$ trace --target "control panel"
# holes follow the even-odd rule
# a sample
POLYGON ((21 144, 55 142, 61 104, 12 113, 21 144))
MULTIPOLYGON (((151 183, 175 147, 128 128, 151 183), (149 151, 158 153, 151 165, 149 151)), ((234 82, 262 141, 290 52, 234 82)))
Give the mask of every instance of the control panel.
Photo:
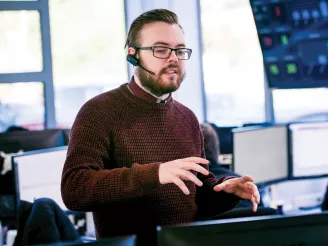
POLYGON ((250 0, 252 10, 263 55, 264 63, 267 74, 268 81, 271 88, 301 88, 324 87, 328 87, 328 0, 250 0))

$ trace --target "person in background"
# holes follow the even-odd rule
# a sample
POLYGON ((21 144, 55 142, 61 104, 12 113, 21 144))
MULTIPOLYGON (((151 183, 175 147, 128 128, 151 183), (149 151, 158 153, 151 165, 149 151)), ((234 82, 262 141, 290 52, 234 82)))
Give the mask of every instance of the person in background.
MULTIPOLYGON (((201 129, 204 139, 204 149, 207 161, 209 159, 209 171, 215 175, 217 179, 221 179, 223 177, 240 177, 243 176, 227 168, 222 166, 218 161, 220 153, 220 142, 219 137, 212 125, 208 123, 200 123, 201 129)), ((239 203, 237 204, 235 208, 247 208, 252 209, 252 202, 246 199, 241 199, 239 203)), ((260 200, 259 207, 264 207, 262 200, 260 200)), ((326 203, 328 205, 328 197, 326 203)), ((328 195, 328 188, 327 193, 328 195)))
POLYGON ((83 105, 74 122, 71 132, 66 161, 63 168, 61 188, 63 200, 68 209, 78 211, 92 211, 95 225, 97 239, 130 234, 137 234, 137 239, 150 237, 149 231, 155 231, 157 225, 169 225, 196 221, 197 216, 214 216, 231 209, 242 199, 250 199, 255 212, 261 197, 251 177, 224 177, 217 179, 208 170, 208 165, 203 148, 203 139, 198 120, 192 111, 172 98, 172 93, 178 89, 186 75, 185 67, 186 61, 191 57, 192 51, 186 44, 183 30, 175 13, 164 9, 156 9, 144 13, 135 19, 131 25, 126 42, 128 61, 135 66, 134 75, 130 81, 113 90, 100 94, 83 105))
POLYGON ((228 176, 240 177, 242 176, 224 167, 219 164, 218 160, 220 153, 220 147, 219 149, 220 143, 219 138, 215 130, 214 129, 210 124, 206 123, 202 123, 201 125, 201 129, 204 139, 204 149, 206 158, 209 162, 209 170, 219 179, 228 176))

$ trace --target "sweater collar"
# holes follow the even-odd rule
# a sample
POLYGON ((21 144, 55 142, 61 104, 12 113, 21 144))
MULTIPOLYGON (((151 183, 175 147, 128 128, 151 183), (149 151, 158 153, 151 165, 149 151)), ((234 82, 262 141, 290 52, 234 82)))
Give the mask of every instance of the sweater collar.
POLYGON ((158 103, 166 103, 173 99, 172 98, 171 93, 168 98, 164 100, 159 99, 148 93, 138 86, 134 79, 134 77, 133 75, 130 81, 127 86, 131 93, 137 97, 146 101, 158 103))

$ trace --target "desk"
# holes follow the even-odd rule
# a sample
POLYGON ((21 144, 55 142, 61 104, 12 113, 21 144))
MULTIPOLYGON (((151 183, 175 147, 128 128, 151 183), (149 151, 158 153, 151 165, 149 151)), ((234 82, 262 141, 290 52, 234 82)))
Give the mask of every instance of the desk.
POLYGON ((322 212, 321 208, 314 208, 316 209, 306 210, 295 210, 283 211, 284 215, 290 216, 297 215, 315 214, 321 213, 322 213, 322 212))

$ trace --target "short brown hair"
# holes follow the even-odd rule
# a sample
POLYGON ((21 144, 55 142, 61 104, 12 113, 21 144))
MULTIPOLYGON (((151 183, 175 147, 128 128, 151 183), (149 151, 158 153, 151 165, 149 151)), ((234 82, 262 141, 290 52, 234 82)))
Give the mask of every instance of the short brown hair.
POLYGON ((165 9, 155 9, 146 12, 137 17, 133 22, 130 27, 125 45, 125 47, 137 47, 139 46, 140 34, 141 29, 142 30, 143 26, 149 24, 157 22, 164 22, 170 24, 178 24, 182 30, 181 24, 180 26, 179 24, 177 15, 173 12, 169 10, 165 9))
POLYGON ((210 124, 206 123, 203 123, 199 126, 201 126, 201 130, 204 138, 204 147, 206 158, 211 161, 209 162, 215 162, 211 164, 214 164, 218 162, 218 156, 220 155, 220 151, 219 147, 220 143, 219 142, 219 138, 215 130, 210 124))

